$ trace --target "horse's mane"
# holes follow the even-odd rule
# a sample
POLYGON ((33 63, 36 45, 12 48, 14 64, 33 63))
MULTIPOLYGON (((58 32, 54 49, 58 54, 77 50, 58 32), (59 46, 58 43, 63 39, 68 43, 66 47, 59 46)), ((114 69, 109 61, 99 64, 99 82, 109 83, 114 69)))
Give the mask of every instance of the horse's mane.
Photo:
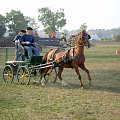
POLYGON ((67 45, 74 46, 75 42, 77 38, 77 35, 71 35, 67 40, 67 45))

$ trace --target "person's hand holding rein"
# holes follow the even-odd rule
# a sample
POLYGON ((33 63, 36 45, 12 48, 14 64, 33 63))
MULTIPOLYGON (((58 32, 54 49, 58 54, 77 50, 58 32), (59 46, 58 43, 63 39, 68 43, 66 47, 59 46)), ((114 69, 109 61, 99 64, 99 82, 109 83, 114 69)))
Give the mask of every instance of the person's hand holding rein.
POLYGON ((23 44, 28 44, 26 45, 32 44, 28 41, 24 42, 20 42, 23 44))

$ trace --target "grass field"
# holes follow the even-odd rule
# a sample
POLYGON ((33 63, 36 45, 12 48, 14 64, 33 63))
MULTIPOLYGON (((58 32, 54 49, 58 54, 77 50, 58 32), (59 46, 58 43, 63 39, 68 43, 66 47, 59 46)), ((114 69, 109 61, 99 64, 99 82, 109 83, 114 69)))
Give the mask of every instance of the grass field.
MULTIPOLYGON (((89 49, 85 49, 86 63, 85 63, 87 67, 90 71, 92 77, 92 81, 93 85, 92 89, 89 89, 88 84, 87 75, 81 70, 80 70, 82 78, 84 85, 84 89, 80 90, 79 82, 73 69, 65 69, 63 73, 63 79, 71 86, 62 86, 58 79, 55 84, 47 84, 43 87, 39 84, 31 81, 30 85, 26 86, 22 85, 18 85, 16 79, 15 79, 13 83, 9 85, 4 83, 1 76, 0 81, 0 120, 120 120, 120 55, 116 55, 115 52, 116 48, 120 48, 120 43, 102 43, 95 43, 95 46, 89 49)), ((2 77, 2 68, 5 67, 1 63, 0 69, 0 73, 2 77)))

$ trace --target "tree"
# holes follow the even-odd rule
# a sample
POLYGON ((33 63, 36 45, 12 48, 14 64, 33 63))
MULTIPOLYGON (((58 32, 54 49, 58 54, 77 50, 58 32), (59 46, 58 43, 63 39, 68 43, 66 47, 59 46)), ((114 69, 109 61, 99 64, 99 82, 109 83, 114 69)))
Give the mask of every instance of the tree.
POLYGON ((40 26, 38 24, 35 20, 36 19, 26 16, 25 15, 25 19, 28 23, 28 26, 32 27, 36 32, 37 30, 40 26))
POLYGON ((6 31, 5 21, 5 17, 0 14, 0 36, 1 38, 2 34, 3 36, 6 31))
POLYGON ((57 10, 57 12, 52 12, 48 7, 44 7, 40 9, 38 9, 38 13, 39 13, 38 19, 44 27, 44 31, 47 33, 51 32, 55 32, 55 31, 60 29, 65 26, 66 22, 65 16, 64 13, 64 9, 60 9, 60 11, 57 10))
POLYGON ((84 24, 81 24, 80 29, 80 31, 86 30, 87 28, 87 27, 86 23, 82 23, 84 24))
POLYGON ((10 13, 6 13, 6 24, 9 29, 10 32, 13 33, 17 34, 21 29, 26 29, 28 22, 27 20, 26 22, 24 15, 19 11, 13 10, 12 9, 10 13))
POLYGON ((118 41, 120 41, 120 34, 116 35, 114 33, 113 38, 113 40, 118 41))

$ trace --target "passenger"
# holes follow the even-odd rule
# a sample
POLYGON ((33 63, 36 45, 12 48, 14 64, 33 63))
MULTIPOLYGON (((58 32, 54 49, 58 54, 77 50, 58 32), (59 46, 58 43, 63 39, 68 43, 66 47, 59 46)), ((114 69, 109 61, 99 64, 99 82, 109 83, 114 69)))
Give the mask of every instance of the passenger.
POLYGON ((15 60, 18 61, 20 57, 20 53, 23 54, 24 54, 24 48, 21 46, 20 41, 21 37, 27 32, 25 30, 21 30, 18 34, 19 35, 15 36, 14 40, 12 41, 15 42, 15 50, 16 48, 15 53, 15 60))
POLYGON ((35 37, 33 35, 33 29, 31 27, 27 27, 27 34, 25 34, 21 37, 21 41, 20 39, 22 45, 28 53, 29 59, 31 59, 33 55, 38 56, 40 55, 40 53, 39 49, 35 47, 34 42, 35 44, 35 37))
POLYGON ((63 32, 61 35, 60 41, 60 45, 63 46, 66 42, 66 34, 63 32))

